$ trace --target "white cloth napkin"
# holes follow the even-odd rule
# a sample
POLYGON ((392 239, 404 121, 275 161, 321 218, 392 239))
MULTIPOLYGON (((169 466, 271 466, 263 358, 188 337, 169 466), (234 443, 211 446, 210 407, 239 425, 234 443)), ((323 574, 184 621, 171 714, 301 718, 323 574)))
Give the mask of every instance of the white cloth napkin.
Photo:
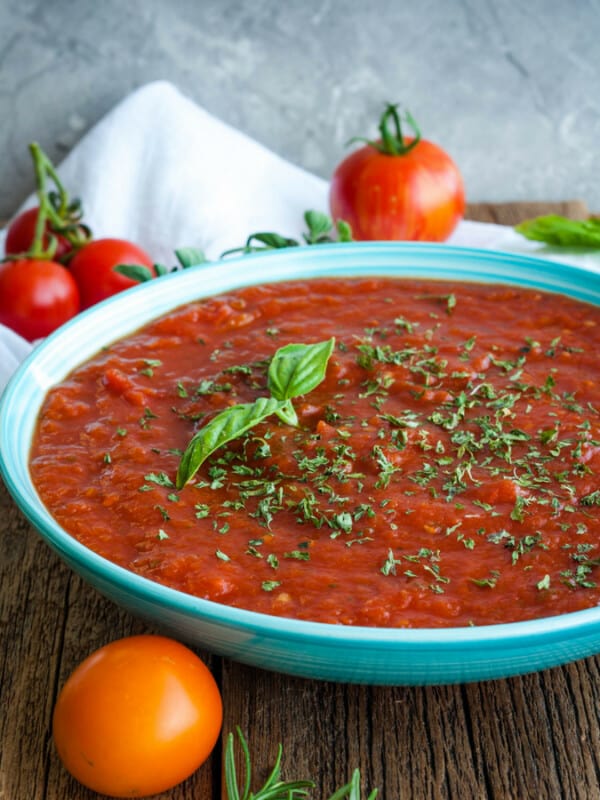
MULTIPOLYGON (((156 262, 173 265, 175 248, 188 246, 203 249, 208 258, 216 258, 226 249, 241 246, 252 232, 271 231, 299 239, 304 228, 303 213, 308 209, 327 210, 327 182, 293 165, 245 135, 211 116, 166 81, 148 84, 129 95, 84 136, 59 167, 59 173, 71 195, 81 197, 86 219, 97 237, 109 236, 130 239, 149 252, 156 262)), ((465 221, 460 224, 448 244, 537 254, 600 271, 600 255, 559 251, 523 239, 509 227, 465 221)), ((0 325, 0 394, 17 365, 30 350, 30 345, 0 325)), ((22 207, 36 203, 33 195, 22 207)), ((0 253, 5 239, 0 233, 0 253)))

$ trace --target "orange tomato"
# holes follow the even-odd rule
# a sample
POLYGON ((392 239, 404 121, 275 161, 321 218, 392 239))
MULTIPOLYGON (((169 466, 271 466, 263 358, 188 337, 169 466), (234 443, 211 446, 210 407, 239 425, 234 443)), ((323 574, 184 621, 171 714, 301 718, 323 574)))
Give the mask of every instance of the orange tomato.
POLYGON ((114 797, 141 797, 165 791, 191 775, 209 756, 218 738, 222 722, 222 701, 216 682, 207 667, 190 649, 173 640, 162 636, 140 635, 115 641, 99 649, 80 664, 66 682, 59 695, 53 715, 53 733, 56 749, 66 769, 80 782, 94 791, 114 797))

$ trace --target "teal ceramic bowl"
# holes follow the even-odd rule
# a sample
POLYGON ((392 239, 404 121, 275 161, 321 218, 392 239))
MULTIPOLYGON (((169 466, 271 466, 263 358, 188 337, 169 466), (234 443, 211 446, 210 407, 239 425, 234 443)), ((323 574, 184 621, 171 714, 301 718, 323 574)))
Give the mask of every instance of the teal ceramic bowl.
POLYGON ((470 628, 403 630, 342 626, 293 620, 236 609, 180 593, 129 572, 94 554, 66 533, 47 512, 33 487, 28 468, 29 448, 38 413, 47 390, 104 345, 131 332, 152 319, 188 301, 249 284, 319 276, 386 275, 516 284, 566 294, 596 305, 600 304, 600 275, 534 258, 495 252, 419 244, 374 243, 292 248, 262 255, 254 255, 186 270, 132 289, 84 313, 43 342, 21 366, 3 395, 0 411, 0 467, 5 483, 19 506, 47 543, 79 574, 108 598, 180 639, 216 653, 266 669, 325 680, 389 685, 442 684, 499 678, 544 669, 600 652, 600 608, 532 621, 470 628))

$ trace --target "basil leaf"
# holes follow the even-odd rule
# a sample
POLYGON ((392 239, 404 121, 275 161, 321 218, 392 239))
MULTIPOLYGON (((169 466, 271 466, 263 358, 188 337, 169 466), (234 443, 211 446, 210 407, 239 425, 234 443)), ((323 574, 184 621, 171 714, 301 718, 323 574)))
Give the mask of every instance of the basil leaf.
POLYGON ((256 233, 248 238, 246 245, 251 250, 264 248, 257 248, 252 246, 252 242, 255 241, 265 246, 264 249, 281 249, 298 245, 297 241, 293 239, 284 237, 276 233, 268 232, 256 233))
POLYGON ((269 366, 268 377, 268 388, 272 396, 258 398, 254 403, 237 405, 227 408, 198 430, 189 443, 180 461, 176 479, 176 487, 182 489, 195 474, 206 458, 226 443, 238 437, 275 412, 286 424, 298 426, 298 418, 291 400, 312 390, 324 379, 327 365, 336 340, 332 339, 312 345, 290 344, 277 350, 269 366))
POLYGON ((272 396, 281 401, 286 401, 305 394, 311 391, 324 379, 328 361, 333 350, 335 339, 331 339, 311 345, 301 344, 290 344, 279 349, 273 357, 268 370, 268 388, 272 396))
POLYGON ((287 400, 275 413, 285 423, 296 428, 299 423, 297 415, 292 403, 291 400, 287 400))
POLYGON ((221 258, 234 254, 240 253, 245 254, 264 251, 274 249, 282 249, 288 247, 298 246, 298 241, 294 239, 284 237, 279 234, 271 232, 259 232, 250 235, 247 240, 245 246, 226 250, 221 254, 221 258))
POLYGON ((330 235, 333 225, 331 218, 325 213, 313 210, 309 210, 305 212, 304 218, 308 229, 308 234, 303 236, 308 244, 316 244, 325 241, 331 241, 330 235))
POLYGON ((581 221, 573 220, 557 215, 546 215, 525 221, 515 226, 515 230, 526 238, 531 240, 543 242, 550 245, 600 248, 600 218, 592 218, 581 221))
POLYGON ((115 272, 119 273, 132 280, 142 283, 150 280, 155 277, 149 268, 143 265, 127 264, 119 264, 113 268, 115 272))
POLYGON ((175 249, 175 254, 180 264, 183 268, 187 268, 207 262, 206 256, 202 250, 190 247, 175 249))
POLYGON ((281 408, 282 402, 277 399, 260 397, 253 403, 235 405, 227 408, 198 430, 189 443, 180 461, 176 481, 177 488, 181 489, 191 480, 204 461, 214 452, 228 442, 236 438, 281 408))

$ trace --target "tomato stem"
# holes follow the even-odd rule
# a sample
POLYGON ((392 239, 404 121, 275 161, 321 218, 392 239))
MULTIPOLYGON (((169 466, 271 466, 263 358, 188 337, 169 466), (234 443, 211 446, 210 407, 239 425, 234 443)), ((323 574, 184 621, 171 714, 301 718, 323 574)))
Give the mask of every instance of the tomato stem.
POLYGON ((393 156, 398 156, 405 155, 417 146, 421 138, 421 133, 417 124, 410 112, 406 111, 403 118, 413 131, 414 137, 408 142, 405 140, 402 129, 402 119, 398 111, 398 105, 394 104, 388 104, 380 119, 379 128, 381 135, 381 142, 374 144, 380 152, 393 156), (390 130, 390 122, 393 126, 393 130, 390 130))
POLYGON ((415 135, 409 142, 405 139, 402 129, 402 119, 398 111, 398 105, 388 103, 379 123, 379 129, 381 137, 379 140, 370 140, 363 137, 354 137, 350 142, 360 141, 373 147, 383 154, 393 156, 402 156, 407 154, 417 146, 421 140, 421 132, 413 116, 407 110, 404 115, 404 120, 410 127, 415 135))
POLYGON ((34 166, 39 207, 34 239, 29 254, 35 258, 51 259, 56 252, 58 241, 56 233, 68 240, 72 247, 70 255, 90 241, 92 237, 89 227, 81 222, 82 211, 79 199, 71 200, 52 162, 37 143, 33 142, 29 146, 34 166), (47 191, 47 178, 54 184, 56 191, 47 191), (48 245, 44 250, 44 237, 48 237, 48 245))
POLYGON ((40 206, 55 230, 62 230, 70 224, 69 213, 70 198, 56 171, 53 164, 36 142, 30 144, 30 150, 34 163, 37 185, 37 193, 40 206), (54 197, 58 196, 58 204, 56 208, 51 196, 46 187, 46 177, 50 177, 59 193, 51 193, 54 197))
POLYGON ((70 199, 68 194, 53 164, 47 156, 41 151, 47 175, 51 178, 57 188, 60 201, 60 206, 55 210, 53 206, 51 211, 56 211, 57 221, 64 224, 64 220, 67 216, 69 211, 70 199))
POLYGON ((32 258, 51 259, 56 250, 57 242, 56 237, 50 236, 48 246, 45 250, 43 244, 46 233, 46 222, 49 216, 48 212, 49 204, 46 188, 46 158, 41 149, 37 143, 31 143, 29 148, 32 156, 36 178, 37 192, 39 207, 36 223, 34 237, 32 244, 28 253, 32 258))

